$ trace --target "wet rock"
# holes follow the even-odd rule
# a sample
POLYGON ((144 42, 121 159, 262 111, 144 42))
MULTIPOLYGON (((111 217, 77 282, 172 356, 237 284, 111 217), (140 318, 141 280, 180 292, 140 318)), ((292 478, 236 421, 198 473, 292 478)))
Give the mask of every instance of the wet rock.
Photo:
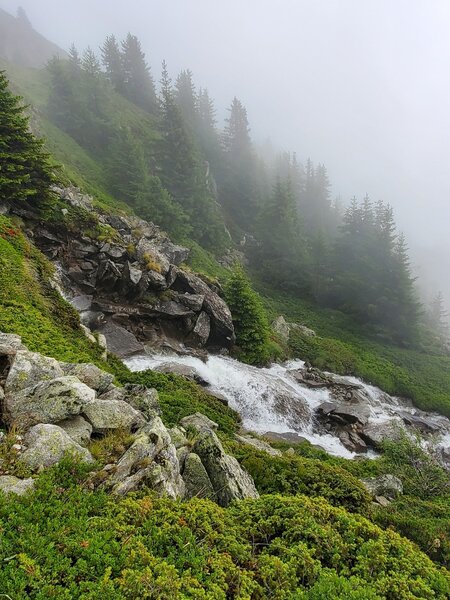
POLYGON ((368 421, 370 415, 370 411, 368 407, 361 405, 356 405, 340 404, 332 411, 327 415, 331 418, 334 418, 334 416, 337 416, 344 420, 347 423, 358 423, 362 425, 366 425, 368 421))
POLYGON ((224 405, 227 406, 229 405, 229 402, 225 395, 217 391, 213 390, 209 388, 205 388, 204 391, 207 395, 213 397, 224 405))
POLYGON ((126 402, 119 400, 102 400, 98 399, 84 406, 83 415, 92 425, 94 432, 99 433, 105 433, 110 430, 122 429, 127 430, 131 430, 141 426, 146 422, 143 415, 126 402))
POLYGON ((273 448, 266 442, 262 440, 248 436, 235 435, 236 440, 241 443, 252 447, 258 450, 266 453, 272 456, 282 456, 282 452, 280 450, 273 448))
POLYGON ((415 428, 422 432, 427 433, 435 433, 440 431, 440 427, 434 421, 429 418, 403 412, 399 414, 403 420, 406 424, 415 428))
POLYGON ((168 374, 170 373, 178 375, 190 380, 194 381, 200 385, 207 385, 207 383, 196 369, 187 365, 171 362, 168 361, 157 366, 154 370, 163 373, 168 374))
POLYGON ((378 477, 366 478, 360 480, 369 492, 374 498, 378 496, 383 496, 389 499, 395 498, 403 493, 403 486, 401 480, 397 477, 391 474, 386 474, 378 477))
POLYGON ((349 430, 338 432, 338 436, 340 440, 345 447, 352 452, 360 453, 367 451, 367 446, 363 439, 355 431, 349 430))
POLYGON ((9 475, 0 476, 0 492, 7 494, 12 494, 22 496, 28 492, 34 489, 35 485, 35 479, 31 478, 24 479, 20 479, 14 476, 9 475))
POLYGON ((310 443, 308 439, 294 432, 275 432, 269 431, 264 434, 264 437, 270 441, 283 441, 288 442, 293 444, 310 443))
POLYGON ((118 357, 123 358, 134 354, 143 353, 145 349, 143 344, 139 342, 135 336, 124 328, 111 322, 109 322, 98 330, 105 337, 109 352, 117 355, 118 357))
POLYGON ((401 437, 403 428, 399 422, 395 421, 390 421, 383 423, 370 423, 363 428, 360 435, 370 445, 376 448, 380 447, 383 441, 398 441, 401 437))
POLYGON ((63 376, 64 373, 58 361, 52 358, 43 356, 38 353, 30 352, 27 350, 18 350, 12 362, 5 385, 5 393, 8 395, 35 385, 43 381, 52 379, 63 376))
POLYGON ((196 497, 199 498, 207 498, 213 500, 215 496, 215 494, 213 486, 206 470, 199 456, 194 453, 189 453, 186 457, 184 463, 184 467, 182 476, 185 484, 185 498, 188 499, 196 497))
POLYGON ((210 429, 205 429, 200 434, 200 436, 195 445, 193 451, 198 454, 205 468, 214 489, 216 501, 222 506, 228 506, 234 499, 255 498, 259 496, 252 478, 239 464, 235 458, 226 454, 216 434, 210 429))
POLYGON ((78 444, 59 426, 48 424, 38 424, 31 428, 25 436, 24 441, 27 448, 20 457, 18 461, 35 470, 41 467, 48 467, 58 462, 66 455, 70 455, 83 462, 92 463, 93 459, 89 451, 78 444))
POLYGON ((38 423, 55 423, 81 413, 95 398, 95 391, 79 381, 76 377, 64 376, 42 382, 14 393, 6 393, 5 398, 5 414, 7 423, 11 426, 28 427, 38 423))
POLYGON ((60 363, 61 366, 65 374, 77 377, 80 381, 101 394, 106 391, 111 385, 114 379, 113 375, 102 370, 90 363, 71 364, 67 363, 60 363))
POLYGON ((81 446, 87 446, 90 441, 91 436, 93 429, 91 424, 82 417, 78 415, 69 419, 57 423, 57 425, 63 429, 75 442, 81 446))
POLYGON ((292 395, 288 390, 280 389, 277 393, 274 405, 274 410, 278 413, 285 417, 288 426, 297 429, 301 426, 309 421, 311 416, 311 412, 309 407, 305 400, 304 400, 292 395))
POLYGON ((206 416, 198 412, 196 413, 185 417, 180 420, 180 425, 185 429, 191 428, 198 432, 201 432, 205 430, 212 430, 214 431, 218 429, 218 424, 213 421, 206 416))

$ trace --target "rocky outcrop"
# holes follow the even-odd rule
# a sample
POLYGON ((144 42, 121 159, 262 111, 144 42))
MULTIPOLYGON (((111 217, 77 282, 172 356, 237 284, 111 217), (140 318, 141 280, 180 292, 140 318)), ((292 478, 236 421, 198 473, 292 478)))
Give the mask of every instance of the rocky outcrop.
POLYGON ((97 433, 105 433, 112 430, 133 430, 144 425, 145 420, 142 414, 125 401, 121 400, 107 400, 97 399, 84 406, 83 415, 93 427, 93 431, 97 433))
POLYGON ((210 430, 214 431, 218 429, 218 424, 213 421, 206 416, 202 414, 197 412, 197 413, 185 417, 180 420, 180 425, 185 429, 191 428, 199 434, 205 430, 210 430))
POLYGON ((220 441, 214 431, 206 429, 201 432, 193 450, 200 458, 205 468, 214 489, 216 500, 221 506, 227 506, 234 500, 249 498, 257 498, 259 496, 252 478, 239 464, 235 458, 226 454, 220 441))
POLYGON ((40 423, 55 423, 81 413, 95 398, 95 391, 90 388, 74 376, 63 376, 54 378, 20 390, 12 392, 6 388, 4 403, 4 417, 7 425, 22 428, 28 428, 32 425, 40 423))
POLYGON ((279 450, 274 448, 267 443, 262 440, 252 437, 248 435, 235 435, 236 440, 242 444, 250 446, 258 450, 266 453, 272 456, 282 456, 282 452, 279 450))
POLYGON ((81 446, 87 446, 90 441, 93 430, 92 425, 81 416, 76 416, 60 422, 56 424, 63 429, 75 442, 81 446))
POLYGON ((385 474, 377 477, 361 479, 361 481, 370 494, 375 498, 378 497, 383 497, 389 499, 393 499, 402 494, 403 492, 403 486, 401 480, 397 477, 391 474, 385 474))
POLYGON ((185 484, 185 498, 189 499, 194 497, 214 499, 215 495, 213 486, 206 470, 198 454, 191 452, 186 457, 184 462, 183 477, 185 484))
POLYGON ((271 326, 273 330, 280 338, 284 343, 288 343, 292 331, 296 331, 305 337, 316 337, 316 332, 309 328, 304 325, 296 323, 291 323, 287 322, 284 316, 280 315, 272 322, 271 326))
POLYGON ((93 458, 88 450, 82 447, 73 440, 64 429, 55 425, 47 424, 38 424, 31 428, 24 437, 24 444, 26 449, 21 455, 19 460, 25 465, 33 470, 37 470, 42 467, 48 467, 58 462, 66 455, 70 455, 83 462, 93 462, 93 458))
POLYGON ((174 338, 194 348, 209 347, 229 348, 234 341, 234 331, 231 314, 217 287, 181 267, 189 256, 189 249, 173 243, 157 226, 133 216, 107 214, 96 208, 92 200, 75 188, 54 188, 69 205, 90 211, 93 219, 98 220, 98 227, 107 233, 108 239, 81 230, 68 236, 64 226, 35 226, 31 213, 23 216, 34 233, 34 242, 52 260, 60 263, 67 293, 72 299, 72 304, 80 312, 83 324, 100 332, 105 336, 110 351, 124 357, 143 351, 143 344, 162 344, 166 338, 174 338))

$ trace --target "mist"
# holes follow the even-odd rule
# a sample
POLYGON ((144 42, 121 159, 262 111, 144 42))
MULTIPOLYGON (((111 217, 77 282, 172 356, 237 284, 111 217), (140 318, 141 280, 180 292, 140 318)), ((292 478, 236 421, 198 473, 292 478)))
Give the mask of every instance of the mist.
POLYGON ((450 305, 450 241, 447 231, 450 221, 450 79, 447 68, 450 63, 450 3, 444 0, 257 0, 236 1, 186 0, 107 2, 95 0, 0 0, 0 6, 12 13, 22 4, 36 30, 66 49, 73 41, 79 49, 89 45, 96 50, 110 32, 122 39, 129 30, 140 38, 155 79, 159 80, 161 60, 166 59, 172 78, 182 69, 192 69, 197 85, 208 87, 222 117, 235 94, 247 107, 253 138, 257 145, 269 139, 275 148, 296 151, 302 163, 308 158, 326 164, 333 186, 332 194, 347 203, 352 196, 378 198, 393 205, 399 225, 405 231, 426 298, 441 289, 450 305))

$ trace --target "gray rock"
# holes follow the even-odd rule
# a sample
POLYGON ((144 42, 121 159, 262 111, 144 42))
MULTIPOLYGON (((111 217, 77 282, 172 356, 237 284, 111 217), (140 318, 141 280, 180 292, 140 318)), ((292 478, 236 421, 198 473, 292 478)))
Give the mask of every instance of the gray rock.
POLYGON ((139 241, 136 247, 136 252, 138 259, 148 265, 152 264, 157 265, 159 273, 164 276, 168 273, 170 266, 170 261, 157 247, 153 242, 144 237, 139 240, 139 241))
POLYGON ((123 282, 126 287, 137 287, 141 280, 143 275, 143 271, 137 266, 132 265, 127 261, 124 267, 123 278, 123 282))
POLYGON ((20 462, 35 470, 41 467, 48 467, 58 462, 66 455, 70 455, 83 462, 92 463, 93 459, 89 451, 78 444, 59 426, 48 424, 38 424, 31 428, 24 437, 24 444, 28 447, 19 458, 20 462))
POLYGON ((95 400, 95 391, 79 381, 76 377, 64 376, 42 382, 14 393, 7 393, 5 397, 5 415, 8 425, 26 428, 38 423, 56 423, 67 418, 80 414, 85 407, 95 400))
POLYGON ((391 421, 384 423, 374 423, 366 425, 360 434, 366 442, 373 447, 377 448, 380 447, 383 441, 396 441, 400 440, 402 434, 403 428, 397 421, 391 421))
POLYGON ((235 458, 226 454, 216 434, 211 429, 206 429, 201 432, 200 436, 195 445, 193 451, 198 454, 206 470, 214 489, 217 502, 222 506, 228 506, 230 502, 236 499, 251 498, 257 498, 259 496, 252 478, 239 464, 235 458))
POLYGON ((386 474, 378 477, 366 478, 360 480, 369 492, 374 498, 378 496, 383 496, 389 499, 394 498, 403 493, 403 486, 401 480, 397 477, 391 474, 386 474))
POLYGON ((258 450, 266 453, 272 456, 282 456, 282 452, 280 450, 272 448, 268 443, 262 440, 248 436, 235 435, 236 440, 241 443, 252 447, 258 450))
POLYGON ((168 429, 171 440, 171 442, 177 450, 188 445, 188 441, 185 435, 184 429, 178 427, 174 427, 170 429, 168 429))
POLYGON ((335 408, 329 415, 332 419, 334 415, 342 418, 345 422, 350 423, 359 423, 366 426, 370 413, 369 407, 357 404, 355 405, 349 404, 341 404, 335 408))
POLYGON ((82 312, 90 310, 92 303, 93 295, 79 295, 72 298, 71 303, 74 308, 79 312, 82 312))
POLYGON ((0 492, 7 494, 14 494, 20 496, 22 496, 29 491, 34 489, 35 483, 35 479, 31 478, 24 479, 20 479, 14 476, 9 475, 0 476, 0 492))
POLYGON ((169 262, 174 265, 178 265, 186 261, 189 256, 190 252, 188 248, 173 244, 170 240, 166 240, 159 244, 158 248, 161 253, 166 256, 169 262))
POLYGON ((338 436, 343 445, 350 451, 358 453, 367 451, 367 445, 357 432, 349 430, 339 432, 338 436))
POLYGON ((8 395, 33 386, 45 380, 49 380, 63 376, 64 373, 58 361, 52 358, 43 356, 38 353, 30 352, 27 350, 18 350, 12 362, 11 367, 5 385, 5 393, 8 395))
POLYGON ((110 430, 121 429, 129 430, 144 425, 145 421, 143 415, 129 404, 121 400, 102 400, 98 399, 84 406, 83 415, 92 425, 94 432, 101 433, 105 433, 110 430))
POLYGON ((110 400, 115 401, 120 400, 128 403, 136 410, 141 412, 148 421, 161 414, 161 408, 159 402, 159 396, 157 390, 153 388, 148 388, 142 385, 136 384, 127 384, 122 388, 112 387, 109 391, 99 396, 98 400, 110 400))
POLYGON ((80 381, 101 394, 109 388, 114 379, 113 375, 102 370, 93 364, 87 363, 76 364, 60 363, 63 370, 66 375, 77 377, 80 381))
POLYGON ((206 416, 202 414, 197 412, 197 413, 185 417, 180 420, 180 425, 185 429, 191 428, 198 432, 201 432, 205 430, 213 430, 213 431, 218 429, 218 424, 213 421, 206 416))
POLYGON ((204 300, 204 295, 198 294, 190 294, 186 293, 184 294, 179 294, 177 299, 179 302, 187 307, 192 311, 196 313, 200 312, 202 308, 204 300))
POLYGON ((142 485, 146 485, 160 495, 166 495, 172 498, 181 498, 184 494, 184 483, 181 477, 178 459, 175 448, 171 442, 170 435, 159 417, 155 417, 151 422, 142 427, 138 433, 134 442, 119 461, 115 470, 107 482, 106 486, 112 488, 113 493, 121 496, 137 489, 142 485))
POLYGON ((69 419, 57 423, 57 425, 63 429, 75 442, 81 446, 87 446, 90 441, 91 436, 93 428, 91 424, 82 417, 78 415, 69 419))
POLYGON ((205 346, 209 338, 211 329, 211 325, 210 318, 207 313, 201 312, 189 337, 189 341, 195 345, 200 347, 205 346))
POLYGON ((15 355, 18 350, 25 350, 25 348, 22 344, 20 336, 13 334, 6 334, 0 332, 0 356, 9 355, 15 355))
POLYGON ((207 383, 202 377, 198 371, 193 367, 169 361, 161 364, 154 368, 154 370, 163 373, 167 374, 172 373, 193 381, 201 385, 207 385, 207 383))
POLYGON ((145 349, 143 344, 139 342, 135 336, 124 328, 111 322, 109 322, 100 328, 100 332, 105 338, 109 352, 117 355, 118 357, 123 358, 134 354, 143 353, 145 349))
POLYGON ((185 498, 188 499, 196 497, 201 498, 207 498, 213 500, 215 496, 215 492, 207 472, 199 456, 194 453, 189 453, 186 457, 184 463, 184 467, 182 476, 185 484, 185 498))
POLYGON ((297 331, 302 335, 306 337, 314 337, 317 335, 315 331, 310 328, 306 327, 306 326, 295 323, 290 323, 289 325, 291 330, 293 329, 297 331))
POLYGON ((279 315, 272 323, 271 326, 274 332, 286 343, 289 341, 290 328, 283 315, 279 315))

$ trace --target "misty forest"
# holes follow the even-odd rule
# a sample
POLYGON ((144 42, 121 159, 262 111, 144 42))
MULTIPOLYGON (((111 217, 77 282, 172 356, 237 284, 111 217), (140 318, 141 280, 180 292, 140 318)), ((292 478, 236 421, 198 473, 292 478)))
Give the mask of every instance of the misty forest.
MULTIPOLYGON (((14 15, 0 8, 0 568, 0 598, 177 599, 444 600, 450 596, 450 336, 445 294, 420 277, 412 238, 404 233, 393 193, 384 199, 368 194, 340 195, 316 147, 282 147, 253 134, 252 109, 241 100, 239 80, 226 98, 215 98, 208 81, 197 81, 195 63, 176 73, 169 62, 153 60, 167 49, 132 33, 117 36, 112 19, 110 32, 86 45, 75 38, 61 48, 39 32, 21 6, 14 15)), ((265 136, 274 135, 271 115, 267 115, 265 136)), ((166 47, 178 51, 176 35, 166 47)), ((308 121, 307 113, 286 118, 308 121)))

